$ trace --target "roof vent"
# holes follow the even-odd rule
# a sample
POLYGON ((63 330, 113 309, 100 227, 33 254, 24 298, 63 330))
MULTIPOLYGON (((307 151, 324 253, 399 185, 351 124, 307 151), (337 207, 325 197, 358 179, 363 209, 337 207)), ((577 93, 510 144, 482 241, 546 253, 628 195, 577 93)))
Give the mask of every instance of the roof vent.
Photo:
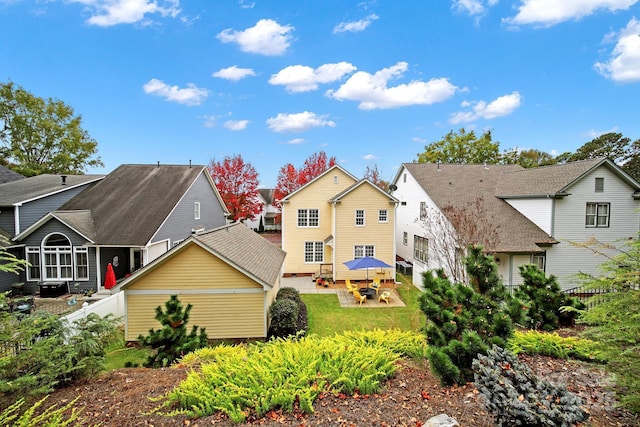
POLYGON ((64 185, 62 186, 66 185, 66 180, 67 176, 65 175, 61 175, 61 185, 64 185))

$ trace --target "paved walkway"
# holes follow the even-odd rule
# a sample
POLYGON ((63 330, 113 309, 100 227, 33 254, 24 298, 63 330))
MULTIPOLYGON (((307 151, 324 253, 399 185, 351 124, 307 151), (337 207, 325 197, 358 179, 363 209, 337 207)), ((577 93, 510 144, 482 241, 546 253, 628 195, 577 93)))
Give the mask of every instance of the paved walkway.
POLYGON ((348 293, 346 287, 342 287, 326 288, 317 286, 310 276, 304 276, 300 277, 285 277, 281 278, 280 287, 292 287, 298 290, 300 294, 336 294, 341 307, 349 308, 355 308, 359 307, 364 308, 405 307, 404 303, 395 289, 385 287, 381 290, 386 290, 391 292, 391 296, 388 304, 384 302, 379 302, 377 295, 360 305, 356 301, 352 294, 348 293))

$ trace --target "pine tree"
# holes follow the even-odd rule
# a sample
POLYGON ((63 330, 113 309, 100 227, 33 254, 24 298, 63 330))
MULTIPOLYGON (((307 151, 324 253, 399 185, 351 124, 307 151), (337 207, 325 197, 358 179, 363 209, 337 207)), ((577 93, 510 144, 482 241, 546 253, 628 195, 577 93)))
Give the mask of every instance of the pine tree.
POLYGON ((524 280, 514 294, 528 306, 528 316, 525 324, 530 328, 548 331, 557 329, 562 326, 572 326, 578 313, 574 310, 560 312, 561 307, 571 306, 580 311, 586 307, 576 299, 571 297, 562 291, 555 276, 551 275, 547 277, 544 272, 540 270, 534 265, 524 265, 519 267, 520 273, 524 280))
POLYGON ((185 309, 176 295, 171 295, 170 299, 165 304, 165 311, 160 305, 156 309, 156 319, 163 325, 162 329, 157 330, 151 329, 146 337, 141 334, 138 338, 140 344, 157 350, 147 358, 145 366, 154 368, 167 366, 186 354, 207 345, 208 339, 204 328, 201 328, 198 334, 198 326, 194 325, 188 335, 186 325, 189 319, 189 314, 192 308, 192 304, 188 304, 185 309))
POLYGON ((509 296, 500 280, 493 257, 483 253, 481 245, 469 248, 469 255, 465 260, 471 286, 460 284, 452 284, 441 270, 425 273, 423 277, 424 292, 420 298, 421 307, 427 318, 426 333, 429 346, 428 357, 432 368, 444 384, 450 385, 455 383, 462 384, 473 380, 472 363, 478 354, 485 354, 493 344, 504 346, 513 331, 513 317, 519 317, 520 304, 509 296))

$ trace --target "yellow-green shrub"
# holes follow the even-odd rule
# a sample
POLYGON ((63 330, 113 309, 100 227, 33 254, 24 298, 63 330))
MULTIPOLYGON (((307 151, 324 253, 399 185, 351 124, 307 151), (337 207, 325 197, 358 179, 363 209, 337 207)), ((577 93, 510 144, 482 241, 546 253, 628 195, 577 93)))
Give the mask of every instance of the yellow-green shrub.
POLYGON ((583 339, 575 337, 562 337, 555 333, 548 333, 531 330, 525 331, 516 331, 508 343, 508 348, 515 354, 521 353, 532 354, 537 354, 566 359, 569 358, 593 362, 606 363, 606 357, 600 349, 598 343, 587 339, 583 339))
POLYGON ((242 422, 251 414, 260 417, 276 407, 290 412, 297 401, 300 409, 308 413, 313 412, 313 403, 322 392, 371 394, 378 391, 383 381, 392 376, 397 368, 396 362, 403 356, 415 357, 425 353, 424 338, 419 334, 402 331, 377 331, 352 332, 329 338, 320 338, 314 335, 293 340, 280 339, 238 347, 222 346, 210 349, 202 349, 182 359, 181 364, 188 365, 201 364, 199 371, 192 371, 180 385, 166 395, 160 408, 177 407, 176 411, 200 417, 223 411, 233 422, 242 422))

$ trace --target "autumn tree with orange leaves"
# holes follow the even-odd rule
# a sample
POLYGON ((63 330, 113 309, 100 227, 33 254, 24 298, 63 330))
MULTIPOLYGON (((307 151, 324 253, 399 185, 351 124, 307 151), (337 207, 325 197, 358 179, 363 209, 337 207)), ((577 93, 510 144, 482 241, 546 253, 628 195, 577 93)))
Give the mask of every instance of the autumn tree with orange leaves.
POLYGON ((279 206, 279 201, 294 191, 303 186, 336 164, 336 157, 327 158, 325 151, 320 151, 309 156, 305 161, 303 166, 298 171, 293 164, 289 163, 281 167, 278 174, 274 197, 276 201, 276 206, 279 206))
POLYGON ((258 174, 255 169, 251 164, 244 161, 241 155, 237 155, 233 157, 227 156, 220 162, 212 160, 207 167, 210 174, 222 198, 234 221, 241 221, 254 218, 261 210, 261 205, 258 196, 258 174))

